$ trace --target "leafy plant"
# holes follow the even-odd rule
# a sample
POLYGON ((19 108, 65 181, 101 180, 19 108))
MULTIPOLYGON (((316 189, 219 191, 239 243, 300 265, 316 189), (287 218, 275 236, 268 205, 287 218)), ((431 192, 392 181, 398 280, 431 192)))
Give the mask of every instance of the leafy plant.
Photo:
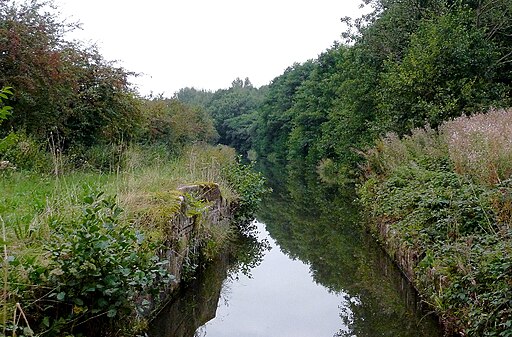
POLYGON ((265 179, 261 173, 254 171, 254 168, 252 164, 247 165, 240 162, 240 157, 238 161, 227 166, 223 169, 223 173, 229 184, 235 191, 238 195, 237 203, 235 211, 236 221, 240 224, 245 224, 254 218, 254 213, 256 212, 264 194, 270 191, 265 184, 265 179))
POLYGON ((142 234, 132 228, 130 224, 120 221, 121 210, 116 204, 113 198, 106 198, 100 193, 96 195, 89 195, 84 199, 85 205, 81 218, 75 224, 61 223, 56 224, 54 237, 47 246, 51 261, 49 267, 48 281, 53 290, 49 295, 50 299, 57 301, 59 307, 68 307, 58 316, 76 324, 88 323, 86 328, 91 329, 98 324, 91 319, 111 319, 131 313, 137 296, 144 293, 158 291, 163 284, 168 284, 173 278, 165 268, 167 261, 163 261, 154 255, 152 247, 146 243, 142 234))
POLYGON ((437 310, 448 328, 468 336, 510 336, 512 332, 511 272, 512 240, 510 222, 512 210, 508 137, 510 113, 506 111, 494 111, 489 114, 457 119, 442 125, 440 133, 414 130, 412 135, 400 138, 395 135, 380 140, 377 147, 367 152, 366 180, 359 188, 360 200, 371 220, 374 232, 381 236, 390 252, 404 265, 402 257, 406 257, 411 277, 427 302, 437 310), (491 171, 485 162, 493 166, 491 171))
POLYGON ((5 87, 1 89, 0 90, 0 123, 1 125, 2 121, 7 119, 12 113, 12 107, 7 105, 4 105, 3 100, 7 100, 8 99, 8 95, 12 95, 11 87, 5 87))
POLYGON ((45 152, 42 145, 29 136, 28 136, 23 132, 11 132, 5 137, 0 140, 0 160, 4 160, 8 161, 13 165, 20 169, 38 171, 49 171, 51 166, 51 159, 49 154, 45 152))

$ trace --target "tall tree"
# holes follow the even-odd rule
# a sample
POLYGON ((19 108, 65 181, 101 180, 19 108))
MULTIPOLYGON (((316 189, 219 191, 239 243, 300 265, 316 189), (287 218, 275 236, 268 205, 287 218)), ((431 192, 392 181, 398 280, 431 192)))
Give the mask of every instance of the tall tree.
POLYGON ((134 102, 134 94, 128 82, 130 73, 103 59, 95 47, 85 47, 78 43, 65 40, 64 36, 65 32, 75 29, 76 25, 63 22, 57 18, 49 0, 33 0, 19 4, 13 1, 6 0, 0 2, 0 80, 0 86, 12 86, 15 93, 11 103, 17 112, 15 116, 2 126, 3 133, 13 130, 22 130, 39 139, 45 139, 51 133, 58 133, 66 146, 76 143, 90 144, 100 141, 108 141, 129 136, 139 121, 139 113, 134 102))

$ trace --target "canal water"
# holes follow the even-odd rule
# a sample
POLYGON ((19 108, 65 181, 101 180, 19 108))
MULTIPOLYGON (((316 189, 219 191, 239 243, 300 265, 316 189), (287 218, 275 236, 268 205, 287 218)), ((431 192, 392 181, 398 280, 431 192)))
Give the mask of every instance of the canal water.
POLYGON ((245 236, 238 247, 212 263, 157 316, 150 326, 149 337, 248 337, 377 336, 410 337, 442 336, 435 317, 425 312, 409 283, 376 243, 362 228, 356 206, 352 202, 352 196, 328 189, 299 186, 291 190, 275 190, 272 196, 266 200, 251 235, 245 236))

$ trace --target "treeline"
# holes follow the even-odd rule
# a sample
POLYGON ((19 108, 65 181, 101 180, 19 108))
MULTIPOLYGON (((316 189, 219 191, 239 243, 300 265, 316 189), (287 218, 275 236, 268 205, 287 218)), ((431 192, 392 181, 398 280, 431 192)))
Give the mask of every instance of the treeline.
POLYGON ((376 11, 356 22, 357 32, 350 36, 351 45, 335 45, 315 60, 293 66, 271 83, 266 101, 261 110, 257 140, 254 145, 260 155, 288 163, 294 170, 319 168, 326 179, 338 172, 338 177, 345 177, 353 170, 360 157, 355 150, 371 145, 377 137, 390 131, 406 135, 412 128, 429 124, 433 127, 450 118, 482 111, 489 108, 510 105, 512 70, 512 46, 509 41, 512 30, 512 3, 506 0, 500 1, 381 1, 372 1, 376 11))
POLYGON ((428 124, 435 128, 443 121, 462 115, 468 115, 486 110, 490 107, 505 107, 511 104, 512 54, 512 2, 507 0, 455 1, 439 0, 419 1, 375 0, 366 2, 375 9, 369 14, 356 20, 344 19, 352 28, 343 34, 348 43, 337 43, 313 60, 291 66, 257 94, 254 88, 235 82, 232 88, 211 93, 184 89, 177 94, 178 99, 206 107, 215 119, 221 142, 231 144, 244 152, 251 148, 257 151, 258 155, 276 163, 288 165, 292 172, 318 170, 325 180, 343 182, 349 177, 353 177, 356 164, 362 158, 356 150, 371 146, 378 137, 391 131, 401 135, 408 134, 411 129, 428 124))
POLYGON ((136 75, 103 58, 95 46, 89 46, 77 41, 68 41, 66 33, 78 28, 77 24, 65 22, 59 19, 51 1, 36 0, 18 3, 11 1, 0 1, 0 88, 9 87, 12 94, 3 98, 3 105, 12 107, 11 114, 0 124, 0 160, 8 161, 19 168, 34 169, 47 169, 45 154, 65 153, 73 166, 80 166, 85 161, 84 154, 104 145, 121 145, 130 142, 141 144, 160 144, 175 152, 185 144, 196 141, 215 141, 218 137, 211 117, 203 110, 191 107, 174 99, 159 97, 141 98, 130 84, 130 77, 136 75))
POLYGON ((20 143, 57 148, 63 152, 81 153, 96 145, 131 142, 164 144, 173 150, 190 141, 216 141, 233 146, 253 159, 257 156, 287 166, 291 172, 317 171, 325 181, 342 183, 354 177, 361 157, 358 150, 371 146, 377 138, 391 131, 401 135, 408 134, 413 128, 428 124, 435 128, 443 121, 462 115, 510 105, 512 69, 511 22, 512 4, 506 0, 461 1, 431 0, 388 1, 382 0, 366 1, 374 11, 357 20, 343 19, 352 28, 343 34, 346 43, 336 43, 314 60, 292 65, 267 86, 255 88, 248 79, 235 79, 230 88, 213 92, 188 88, 181 89, 170 100, 163 97, 140 98, 128 81, 134 74, 104 59, 94 46, 86 46, 79 42, 66 40, 65 33, 78 27, 59 20, 49 10, 50 2, 42 0, 16 4, 12 0, 0 3, 0 87, 12 87, 14 94, 7 103, 16 112, 0 125, 2 160, 16 161, 16 156, 22 156, 16 144, 20 143))
POLYGON ((216 90, 215 92, 200 90, 193 88, 183 88, 174 94, 174 98, 190 106, 199 107, 205 111, 213 118, 215 127, 219 135, 218 141, 223 144, 232 146, 245 156, 252 149, 256 139, 256 129, 260 114, 260 110, 265 101, 267 90, 266 86, 255 88, 248 78, 242 79, 236 78, 229 88, 216 90))

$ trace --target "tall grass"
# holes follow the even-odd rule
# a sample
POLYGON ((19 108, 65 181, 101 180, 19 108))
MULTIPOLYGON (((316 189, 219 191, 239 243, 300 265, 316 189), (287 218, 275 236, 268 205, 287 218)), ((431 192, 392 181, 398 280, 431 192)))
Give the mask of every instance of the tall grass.
POLYGON ((447 144, 450 157, 454 165, 456 172, 470 177, 478 183, 492 185, 509 178, 512 174, 512 109, 492 110, 485 114, 481 114, 468 117, 461 117, 445 123, 439 128, 443 137, 443 141, 447 144))
POLYGON ((360 153, 365 157, 366 161, 362 168, 365 176, 376 174, 380 175, 392 172, 403 165, 412 164, 428 164, 438 161, 442 162, 448 155, 447 146, 439 136, 437 131, 427 126, 423 128, 412 129, 411 134, 400 138, 394 133, 390 133, 376 142, 376 146, 366 151, 360 153))

